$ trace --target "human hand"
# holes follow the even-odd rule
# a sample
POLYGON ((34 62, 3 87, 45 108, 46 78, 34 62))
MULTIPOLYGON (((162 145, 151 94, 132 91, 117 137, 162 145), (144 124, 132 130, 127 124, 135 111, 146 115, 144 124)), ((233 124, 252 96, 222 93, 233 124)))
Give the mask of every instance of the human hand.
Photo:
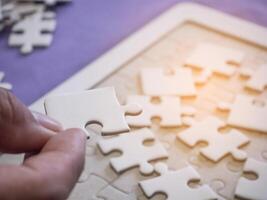
POLYGON ((70 129, 63 131, 59 124, 46 116, 36 113, 32 114, 16 97, 4 89, 0 89, 0 152, 5 153, 26 153, 39 152, 25 158, 24 162, 20 166, 10 165, 0 165, 0 197, 4 200, 21 199, 19 200, 28 199, 26 200, 34 199, 43 200, 41 199, 57 200, 66 199, 77 181, 83 168, 85 155, 85 149, 86 135, 79 129, 70 129))

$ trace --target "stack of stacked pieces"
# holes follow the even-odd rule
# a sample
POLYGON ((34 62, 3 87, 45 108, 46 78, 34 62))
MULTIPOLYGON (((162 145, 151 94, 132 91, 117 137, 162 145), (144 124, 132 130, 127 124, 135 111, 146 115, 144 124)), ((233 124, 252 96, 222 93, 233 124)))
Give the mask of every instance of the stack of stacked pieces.
POLYGON ((0 0, 0 31, 7 30, 11 29, 11 32, 8 41, 9 46, 14 46, 20 48, 21 53, 26 54, 31 53, 35 47, 46 47, 50 46, 53 38, 53 32, 55 31, 56 25, 55 13, 51 11, 57 5, 60 3, 70 2, 70 0, 22 0, 12 1, 0 0))

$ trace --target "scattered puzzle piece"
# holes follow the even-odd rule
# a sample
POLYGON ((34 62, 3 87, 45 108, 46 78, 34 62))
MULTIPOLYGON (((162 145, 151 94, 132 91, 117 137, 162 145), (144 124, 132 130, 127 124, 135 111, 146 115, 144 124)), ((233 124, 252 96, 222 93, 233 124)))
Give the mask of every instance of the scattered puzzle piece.
POLYGON ((97 198, 97 193, 99 192, 107 186, 108 184, 105 180, 100 177, 95 175, 91 175, 86 182, 81 183, 77 183, 70 195, 68 199, 69 200, 99 200, 101 199, 97 198))
POLYGON ((192 76, 192 73, 190 69, 179 67, 175 68, 147 68, 141 69, 141 78, 142 86, 144 94, 149 95, 156 96, 167 95, 190 96, 195 96, 196 94, 194 83, 192 76))
POLYGON ((250 180, 243 177, 240 178, 237 184, 237 187, 235 192, 236 196, 246 199, 259 200, 266 200, 267 198, 267 192, 266 188, 267 182, 267 163, 262 162, 249 158, 251 159, 248 159, 244 167, 244 172, 252 172, 256 173, 258 177, 257 178, 256 180, 250 180))
POLYGON ((12 89, 12 85, 10 83, 2 82, 2 80, 3 80, 5 75, 3 71, 2 73, 0 70, 0 88, 5 88, 3 89, 11 90, 12 89))
POLYGON ((21 53, 27 54, 33 51, 33 48, 37 46, 46 47, 50 45, 53 37, 51 33, 55 30, 56 26, 56 21, 54 20, 54 16, 55 16, 53 12, 48 12, 38 11, 26 17, 13 26, 12 31, 13 33, 10 35, 9 40, 9 45, 12 46, 20 46, 21 48, 21 53))
POLYGON ((133 193, 128 194, 121 191, 110 185, 109 185, 101 191, 99 192, 97 196, 102 199, 105 200, 136 200, 136 195, 133 193))
POLYGON ((45 106, 47 114, 58 121, 66 128, 74 128, 72 127, 80 128, 85 130, 85 126, 91 123, 99 123, 103 126, 102 130, 102 134, 105 135, 130 131, 125 119, 125 114, 139 114, 142 109, 137 105, 132 104, 130 105, 121 106, 117 100, 114 88, 110 87, 108 88, 96 89, 71 94, 59 95, 61 96, 48 97, 45 101, 45 106))
POLYGON ((217 73, 222 75, 229 76, 233 75, 235 71, 236 70, 234 66, 231 66, 231 64, 235 64, 240 65, 242 60, 244 56, 242 52, 229 48, 228 48, 221 46, 208 43, 200 43, 188 58, 186 59, 185 64, 187 66, 196 68, 201 70, 202 72, 198 80, 199 83, 203 83, 207 81, 207 80, 212 74, 213 73, 217 73))
POLYGON ((246 87, 255 90, 260 91, 262 92, 267 85, 267 77, 266 79, 267 71, 267 64, 260 66, 259 68, 255 70, 249 69, 247 68, 241 71, 241 73, 242 75, 250 78, 246 83, 246 87))
POLYGON ((148 129, 144 128, 139 130, 128 133, 122 134, 116 137, 104 140, 99 141, 99 146, 104 155, 116 150, 122 152, 122 154, 120 157, 112 158, 110 162, 115 171, 119 173, 136 166, 140 166, 140 172, 143 174, 151 174, 154 170, 153 166, 147 162, 158 159, 167 158, 168 156, 167 152, 160 143, 156 140, 154 134, 148 129), (145 146, 144 143, 146 141, 151 141, 152 139, 155 143, 151 146, 145 146))
POLYGON ((248 143, 249 139, 244 135, 240 132, 236 130, 232 130, 227 133, 223 133, 223 134, 218 131, 219 128, 225 126, 224 122, 214 117, 211 116, 200 122, 194 122, 191 127, 176 136, 182 141, 191 147, 195 146, 199 142, 203 141, 208 143, 208 146, 201 149, 200 152, 205 156, 211 160, 215 162, 219 161, 222 158, 228 154, 230 154, 237 160, 245 160, 247 156, 245 152, 239 149, 239 147, 248 143))
POLYGON ((49 6, 53 6, 57 4, 58 3, 67 3, 72 1, 70 0, 19 0, 22 2, 33 2, 40 3, 44 3, 49 6))
POLYGON ((200 180, 200 176, 193 168, 189 166, 180 170, 174 171, 169 171, 167 165, 162 163, 158 163, 155 167, 156 172, 160 174, 160 176, 152 179, 139 182, 140 186, 144 192, 146 196, 151 197, 157 193, 163 193, 167 195, 167 200, 189 199, 192 200, 200 200, 217 199, 217 195, 206 185, 204 185, 198 188, 193 189, 188 186, 188 183, 193 180, 200 180))
POLYGON ((179 97, 174 97, 168 96, 158 97, 159 102, 157 103, 153 103, 153 98, 148 96, 134 95, 132 95, 127 97, 127 103, 134 103, 138 104, 142 106, 143 110, 141 114, 137 116, 128 116, 126 119, 129 125, 135 127, 140 127, 149 126, 152 124, 151 119, 154 117, 158 117, 161 119, 160 124, 160 126, 165 127, 173 127, 182 125, 181 119, 181 115, 193 115, 195 111, 192 107, 181 106, 180 99, 179 97))
POLYGON ((264 132, 267 132, 267 125, 266 121, 267 117, 267 101, 263 99, 259 100, 256 99, 252 97, 243 95, 237 95, 234 100, 233 104, 221 103, 218 105, 218 109, 225 111, 230 111, 229 116, 227 120, 227 124, 234 126, 243 128, 253 130, 264 132))

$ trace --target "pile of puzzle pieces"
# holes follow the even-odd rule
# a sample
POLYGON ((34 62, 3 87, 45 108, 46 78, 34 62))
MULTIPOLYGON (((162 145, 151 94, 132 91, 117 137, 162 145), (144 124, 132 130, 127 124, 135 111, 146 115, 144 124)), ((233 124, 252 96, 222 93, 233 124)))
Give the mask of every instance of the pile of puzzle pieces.
POLYGON ((8 40, 8 45, 12 47, 19 47, 22 54, 28 54, 32 52, 35 47, 47 47, 51 45, 53 38, 53 33, 56 28, 56 24, 55 13, 50 10, 60 3, 66 3, 71 1, 69 0, 26 0, 8 1, 0 0, 0 32, 6 29, 10 29, 11 33, 8 40))
MULTIPOLYGON (((47 114, 62 123, 65 128, 78 127, 84 129, 89 138, 87 145, 86 160, 85 168, 76 187, 72 193, 69 199, 119 200, 128 200, 154 198, 160 193, 166 195, 168 200, 187 199, 226 199, 217 193, 207 184, 201 184, 196 187, 191 187, 190 183, 196 181, 201 182, 202 178, 195 167, 189 164, 179 169, 172 169, 167 160, 179 160, 179 154, 173 158, 169 155, 170 150, 152 129, 154 116, 160 118, 159 126, 163 129, 172 130, 169 128, 187 126, 181 131, 171 135, 173 142, 180 141, 194 150, 194 146, 201 142, 206 142, 207 146, 200 148, 199 152, 203 157, 216 164, 220 162, 225 157, 231 155, 233 159, 244 163, 243 173, 252 172, 258 176, 254 181, 241 176, 233 189, 236 197, 247 199, 267 200, 266 186, 267 182, 267 163, 256 159, 247 154, 243 147, 251 145, 250 140, 244 130, 254 130, 263 134, 267 134, 267 100, 246 95, 237 94, 231 103, 218 102, 218 109, 222 112, 229 112, 226 122, 222 120, 217 116, 212 115, 199 120, 193 116, 199 111, 193 107, 182 105, 181 98, 186 97, 197 96, 197 90, 194 84, 205 84, 214 73, 229 77, 236 72, 244 56, 240 51, 208 43, 200 43, 184 62, 185 67, 145 68, 141 69, 140 76, 143 94, 127 96, 126 105, 120 105, 116 97, 114 88, 110 87, 48 97, 45 101, 45 107, 47 114), (196 68, 201 71, 197 77, 193 76, 191 68, 196 68), (231 127, 229 131, 222 133, 219 129, 227 125, 231 127), (136 171, 134 176, 130 171, 136 171)), ((250 77, 244 87, 262 92, 267 85, 266 71, 267 64, 253 71, 246 69, 240 70, 240 75, 250 77)))

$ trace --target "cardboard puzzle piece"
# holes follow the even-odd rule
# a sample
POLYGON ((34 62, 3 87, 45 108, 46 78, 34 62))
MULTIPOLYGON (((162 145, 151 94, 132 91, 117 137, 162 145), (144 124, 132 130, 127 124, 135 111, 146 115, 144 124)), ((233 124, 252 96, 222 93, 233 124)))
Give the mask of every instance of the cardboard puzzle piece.
POLYGON ((245 86, 250 89, 256 90, 262 92, 267 85, 267 76, 266 78, 267 72, 267 64, 260 66, 258 69, 254 70, 246 68, 241 71, 241 75, 248 77, 249 77, 249 80, 247 81, 245 86))
POLYGON ((40 3, 44 3, 48 6, 53 6, 57 4, 58 3, 67 3, 72 1, 70 0, 19 0, 22 2, 29 2, 40 3))
POLYGON ((230 64, 240 65, 242 60, 244 56, 243 53, 237 50, 217 45, 209 43, 200 43, 188 58, 186 60, 184 65, 198 69, 202 71, 200 76, 197 81, 197 82, 202 83, 206 82, 210 76, 214 73, 220 74, 226 76, 230 76, 234 74, 236 70, 234 66, 230 64))
POLYGON ((141 69, 141 79, 142 87, 144 94, 154 96, 168 95, 189 96, 195 96, 196 92, 193 79, 191 70, 186 68, 178 67, 176 68, 147 68, 141 69))
POLYGON ((237 95, 234 100, 233 104, 223 103, 224 102, 220 103, 219 102, 218 109, 225 111, 229 111, 230 112, 227 120, 227 124, 238 127, 267 133, 267 125, 266 121, 267 117, 267 101, 264 99, 256 99, 253 97, 242 95, 237 95))
POLYGON ((214 117, 211 116, 199 122, 194 122, 191 127, 182 132, 177 135, 177 138, 183 142, 191 147, 195 146, 199 142, 207 142, 208 146, 200 149, 200 153, 209 159, 215 162, 219 161, 220 159, 229 154, 230 154, 237 160, 241 161, 246 159, 247 154, 243 151, 238 148, 250 142, 248 138, 240 132, 236 130, 232 130, 227 133, 220 133, 218 129, 221 127, 225 126, 224 122, 214 117))
POLYGON ((99 141, 98 145, 103 153, 106 154, 116 150, 122 152, 122 156, 110 159, 110 163, 114 170, 118 173, 122 172, 132 167, 139 166, 140 172, 145 175, 150 174, 154 171, 154 167, 148 162, 154 160, 166 158, 168 157, 168 153, 161 144, 161 143, 156 140, 154 134, 148 128, 144 128, 128 133, 122 134, 116 137, 99 141), (144 145, 144 141, 154 141, 154 144, 148 146, 144 145))
POLYGON ((77 183, 70 195, 68 199, 69 200, 102 200, 97 197, 97 193, 99 192, 106 187, 107 187, 108 183, 103 179, 100 177, 95 175, 91 175, 86 182, 81 183, 77 183))
POLYGON ((257 174, 257 179, 255 180, 250 180, 243 177, 240 178, 237 184, 235 195, 242 198, 246 199, 261 200, 266 200, 267 198, 267 192, 266 188, 267 182, 267 163, 262 162, 249 158, 251 159, 248 159, 244 167, 244 172, 253 172, 257 174))
POLYGON ((135 200, 137 199, 135 194, 133 193, 128 194, 121 191, 110 185, 109 185, 101 191, 99 192, 97 196, 100 198, 104 200, 135 200))
POLYGON ((200 200, 217 199, 216 193, 212 191, 212 189, 206 185, 204 185, 194 189, 189 187, 188 183, 193 180, 199 180, 201 179, 198 173, 191 166, 175 171, 169 171, 167 165, 162 163, 158 163, 155 167, 156 172, 160 174, 160 176, 155 178, 139 182, 139 184, 142 189, 147 197, 151 197, 157 193, 163 193, 167 195, 167 200, 189 199, 192 200, 200 200))
POLYGON ((43 11, 38 11, 26 17, 13 26, 11 36, 10 34, 9 40, 8 42, 10 46, 18 46, 22 47, 20 49, 21 53, 25 54, 30 53, 34 50, 32 49, 37 46, 46 47, 50 45, 53 37, 51 33, 55 30, 56 26, 55 15, 53 12, 43 11))
POLYGON ((129 131, 128 125, 125 119, 125 114, 139 114, 142 110, 140 106, 133 104, 121 106, 117 100, 114 88, 108 87, 109 88, 104 88, 85 91, 57 96, 49 97, 45 100, 45 108, 48 115, 58 121, 62 124, 64 128, 74 128, 72 127, 80 128, 85 130, 86 125, 93 123, 99 123, 103 126, 102 131, 102 135, 108 135, 112 134, 125 132, 129 131))
POLYGON ((126 119, 129 125, 135 127, 142 127, 149 126, 152 124, 151 119, 154 117, 158 117, 161 119, 160 124, 160 126, 165 127, 176 127, 182 125, 181 118, 182 115, 193 115, 195 112, 194 108, 187 106, 181 106, 180 99, 179 97, 165 96, 159 97, 155 99, 159 101, 158 103, 154 103, 152 97, 148 96, 134 95, 132 95, 127 97, 127 103, 135 103, 140 105, 143 109, 142 113, 140 115, 136 116, 128 116, 126 119))
POLYGON ((11 90, 12 89, 12 85, 11 84, 6 82, 2 82, 2 80, 3 80, 5 75, 3 71, 2 73, 0 70, 0 88, 5 88, 3 89, 11 90))

